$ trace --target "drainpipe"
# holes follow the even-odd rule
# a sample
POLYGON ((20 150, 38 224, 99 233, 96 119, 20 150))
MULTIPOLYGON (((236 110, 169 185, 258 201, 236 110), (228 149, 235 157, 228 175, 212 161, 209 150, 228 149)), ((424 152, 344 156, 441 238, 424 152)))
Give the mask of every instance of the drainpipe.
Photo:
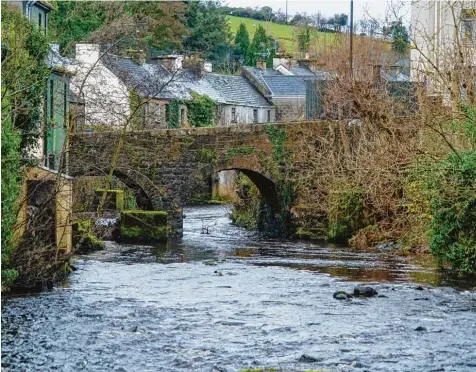
POLYGON ((29 21, 30 20, 31 22, 31 7, 33 3, 35 3, 36 0, 32 0, 34 1, 28 1, 26 5, 26 15, 29 21))

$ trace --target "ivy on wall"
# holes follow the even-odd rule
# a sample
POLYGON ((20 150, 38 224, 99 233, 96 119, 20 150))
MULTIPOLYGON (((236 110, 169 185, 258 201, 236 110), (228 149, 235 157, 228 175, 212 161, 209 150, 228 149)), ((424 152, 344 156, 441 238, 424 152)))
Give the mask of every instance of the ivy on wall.
POLYGON ((168 128, 172 129, 181 127, 184 123, 181 123, 180 107, 181 103, 187 107, 187 113, 188 123, 193 127, 207 127, 215 125, 215 116, 217 109, 216 103, 209 97, 205 95, 200 95, 192 91, 192 100, 187 101, 173 100, 167 105, 167 118, 168 128))
POLYGON ((13 128, 11 117, 9 114, 11 111, 11 107, 7 99, 4 99, 2 103, 2 115, 1 136, 2 140, 1 147, 1 180, 2 184, 1 191, 1 263, 2 267, 1 274, 1 278, 2 286, 10 286, 18 276, 18 272, 11 267, 10 259, 14 249, 13 238, 18 209, 18 197, 20 193, 21 184, 20 147, 21 138, 19 132, 13 128))
POLYGON ((179 101, 174 99, 167 106, 167 111, 166 109, 168 128, 172 129, 181 127, 180 126, 180 109, 179 105, 180 105, 179 101))
POLYGON ((216 103, 209 97, 205 95, 200 95, 192 91, 192 100, 185 102, 188 110, 188 120, 192 127, 203 127, 214 126, 214 122, 216 109, 216 103))

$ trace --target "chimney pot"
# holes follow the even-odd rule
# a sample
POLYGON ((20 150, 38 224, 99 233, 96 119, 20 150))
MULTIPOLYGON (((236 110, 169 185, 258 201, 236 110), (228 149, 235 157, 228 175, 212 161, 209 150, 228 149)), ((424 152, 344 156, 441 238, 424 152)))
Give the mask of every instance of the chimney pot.
POLYGON ((312 62, 308 59, 301 59, 297 61, 298 66, 303 67, 309 68, 311 63, 312 62))
POLYGON ((257 63, 257 68, 259 68, 263 70, 265 70, 267 67, 266 61, 264 60, 258 60, 257 63))
POLYGON ((175 72, 183 68, 182 63, 184 59, 182 55, 169 55, 165 56, 155 56, 150 58, 150 63, 153 64, 161 64, 170 72, 175 72))

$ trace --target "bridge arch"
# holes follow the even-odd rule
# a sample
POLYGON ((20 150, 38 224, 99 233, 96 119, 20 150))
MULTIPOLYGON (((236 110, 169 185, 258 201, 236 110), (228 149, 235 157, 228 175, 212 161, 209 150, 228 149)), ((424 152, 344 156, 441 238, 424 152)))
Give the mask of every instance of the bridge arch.
POLYGON ((224 171, 238 171, 248 177, 258 189, 261 195, 267 204, 276 212, 280 212, 280 203, 278 198, 276 185, 274 181, 260 172, 255 170, 239 167, 224 167, 216 170, 217 173, 224 171))
MULTIPOLYGON (((133 177, 129 172, 121 169, 117 169, 113 171, 113 176, 120 180, 123 183, 132 191, 135 197, 138 209, 145 210, 154 210, 153 200, 152 199, 153 195, 147 188, 143 186, 143 180, 138 180, 142 176, 137 177, 133 177)), ((103 169, 97 169, 93 170, 89 169, 88 171, 79 173, 73 173, 72 176, 75 177, 101 176, 106 177, 110 174, 110 169, 105 168, 103 169)))

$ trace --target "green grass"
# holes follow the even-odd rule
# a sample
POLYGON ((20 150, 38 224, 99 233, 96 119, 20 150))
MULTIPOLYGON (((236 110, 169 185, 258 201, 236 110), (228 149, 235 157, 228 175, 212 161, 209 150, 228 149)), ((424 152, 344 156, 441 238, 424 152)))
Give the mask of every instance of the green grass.
MULTIPOLYGON (((296 42, 296 31, 297 27, 289 25, 278 24, 270 22, 260 21, 252 19, 233 16, 226 16, 230 23, 230 29, 234 36, 239 28, 240 23, 244 23, 250 35, 250 40, 254 36, 255 28, 253 25, 262 25, 270 36, 277 39, 281 49, 284 49, 288 52, 294 53, 297 49, 296 42)), ((325 33, 316 31, 314 37, 334 37, 334 34, 325 33)))

